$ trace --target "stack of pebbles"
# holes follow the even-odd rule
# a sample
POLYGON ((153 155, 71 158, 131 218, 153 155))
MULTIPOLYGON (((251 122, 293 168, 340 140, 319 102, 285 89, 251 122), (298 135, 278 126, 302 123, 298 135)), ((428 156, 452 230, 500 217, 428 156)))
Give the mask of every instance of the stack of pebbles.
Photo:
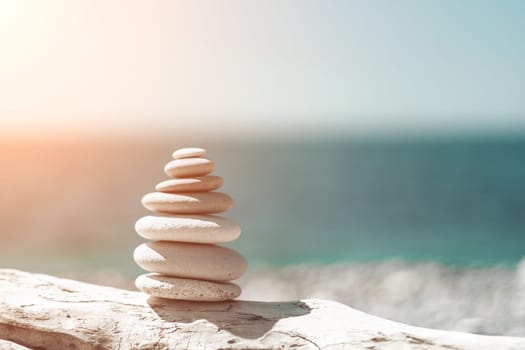
POLYGON ((139 266, 152 273, 139 276, 135 281, 137 288, 150 295, 163 298, 199 301, 220 301, 232 299, 240 295, 241 291, 239 286, 229 281, 239 278, 247 268, 247 260, 235 251, 216 244, 235 240, 240 234, 240 226, 224 217, 209 215, 226 211, 233 206, 233 199, 225 193, 213 192, 223 185, 222 177, 209 175, 214 169, 214 163, 205 158, 206 150, 198 148, 184 148, 173 152, 173 159, 165 167, 165 173, 172 178, 156 185, 156 192, 146 194, 142 200, 143 206, 157 215, 141 217, 134 227, 140 236, 151 241, 137 247, 134 252, 134 259, 139 266))

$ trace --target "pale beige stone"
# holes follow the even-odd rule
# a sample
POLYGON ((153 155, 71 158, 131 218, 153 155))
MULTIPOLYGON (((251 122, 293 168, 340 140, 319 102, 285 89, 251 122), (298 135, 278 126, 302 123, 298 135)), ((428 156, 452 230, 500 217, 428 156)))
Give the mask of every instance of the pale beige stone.
POLYGON ((216 282, 173 277, 154 273, 138 276, 135 282, 136 287, 140 290, 150 295, 157 297, 171 299, 195 301, 224 301, 233 299, 237 297, 241 294, 241 288, 236 284, 228 282, 216 282))
POLYGON ((203 156, 207 154, 206 150, 202 148, 182 148, 173 152, 173 157, 174 159, 178 159, 194 157, 199 157, 203 156))
POLYGON ((204 192, 216 190, 222 186, 224 182, 223 178, 219 176, 209 175, 205 176, 192 178, 183 178, 169 179, 161 182, 156 185, 156 190, 160 192, 174 193, 181 192, 204 192))
POLYGON ((234 204, 233 198, 224 193, 218 192, 186 193, 179 193, 177 194, 157 192, 145 194, 141 201, 144 207, 152 211, 169 213, 174 214, 210 214, 223 212, 229 210, 234 204))
POLYGON ((210 173, 214 170, 214 164, 211 160, 204 158, 184 158, 182 159, 177 159, 173 160, 166 164, 164 170, 167 175, 176 178, 193 177, 197 177, 206 175, 210 173))
POLYGON ((234 222, 226 218, 212 215, 164 215, 162 216, 146 216, 141 218, 136 222, 135 227, 136 232, 144 238, 151 240, 174 241, 196 243, 211 243, 209 244, 229 242, 238 238, 241 232, 240 226, 234 222))
POLYGON ((200 279, 214 281, 228 281, 236 279, 243 275, 247 268, 247 262, 245 258, 237 252, 231 249, 217 245, 185 243, 161 241, 151 242, 140 245, 134 250, 134 261, 142 268, 150 272, 156 272, 170 276, 195 279, 200 279))

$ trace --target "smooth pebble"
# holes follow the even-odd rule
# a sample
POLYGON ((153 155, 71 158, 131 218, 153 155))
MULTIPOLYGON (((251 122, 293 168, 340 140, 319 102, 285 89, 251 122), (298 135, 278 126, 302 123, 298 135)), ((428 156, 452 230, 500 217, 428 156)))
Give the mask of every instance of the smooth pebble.
POLYGON ((164 274, 169 276, 216 281, 228 281, 239 278, 247 270, 247 262, 245 258, 237 252, 231 249, 217 245, 207 244, 200 244, 160 241, 141 244, 134 250, 134 261, 142 268, 150 272, 154 272, 164 274))
POLYGON ((184 158, 182 159, 177 159, 173 160, 166 164, 164 170, 167 175, 175 178, 194 177, 202 176, 206 175, 210 173, 214 170, 214 164, 211 160, 203 158, 184 158))
POLYGON ((200 157, 206 155, 207 151, 205 149, 201 148, 182 148, 175 151, 174 151, 172 155, 174 159, 178 159, 194 157, 200 157))
POLYGON ((174 193, 179 192, 204 192, 216 190, 222 186, 224 182, 223 178, 218 176, 209 175, 207 176, 198 177, 192 178, 185 178, 169 179, 161 182, 156 185, 156 190, 160 192, 174 193))
POLYGON ((186 215, 182 216, 176 215, 166 215, 164 216, 146 216, 141 218, 136 222, 135 227, 136 232, 144 238, 152 240, 172 241, 196 243, 221 243, 233 241, 238 238, 241 232, 240 226, 231 220, 219 216, 209 215, 186 215))
POLYGON ((210 214, 223 212, 229 210, 234 204, 233 198, 226 194, 221 192, 184 193, 172 194, 174 193, 152 192, 143 196, 142 203, 144 207, 152 211, 162 212, 176 214, 210 214))
POLYGON ((198 301, 221 301, 230 300, 237 297, 241 294, 241 290, 239 286, 233 283, 225 282, 217 282, 180 278, 167 276, 154 273, 138 276, 135 282, 136 287, 140 290, 148 294, 156 297, 181 300, 198 301))

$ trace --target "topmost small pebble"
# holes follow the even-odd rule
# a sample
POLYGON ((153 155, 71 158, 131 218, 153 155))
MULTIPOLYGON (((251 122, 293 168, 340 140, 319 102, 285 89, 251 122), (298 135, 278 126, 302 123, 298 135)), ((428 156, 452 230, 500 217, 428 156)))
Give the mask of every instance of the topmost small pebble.
POLYGON ((205 149, 199 148, 182 148, 173 152, 173 155, 172 155, 174 159, 178 159, 196 157, 200 157, 204 156, 207 152, 205 149))

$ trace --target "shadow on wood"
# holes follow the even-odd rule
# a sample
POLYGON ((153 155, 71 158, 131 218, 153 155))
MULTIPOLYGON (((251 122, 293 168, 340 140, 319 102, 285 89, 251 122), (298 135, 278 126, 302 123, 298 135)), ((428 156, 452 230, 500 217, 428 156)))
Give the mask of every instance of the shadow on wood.
POLYGON ((253 339, 260 338, 270 330, 280 319, 292 317, 302 316, 310 313, 311 309, 308 305, 300 301, 284 302, 266 302, 244 301, 239 300, 223 302, 211 302, 205 303, 178 301, 158 298, 154 297, 149 297, 147 302, 155 313, 163 320, 167 322, 178 323, 191 323, 205 320, 216 325, 218 329, 227 331, 237 336, 244 338, 253 339))

